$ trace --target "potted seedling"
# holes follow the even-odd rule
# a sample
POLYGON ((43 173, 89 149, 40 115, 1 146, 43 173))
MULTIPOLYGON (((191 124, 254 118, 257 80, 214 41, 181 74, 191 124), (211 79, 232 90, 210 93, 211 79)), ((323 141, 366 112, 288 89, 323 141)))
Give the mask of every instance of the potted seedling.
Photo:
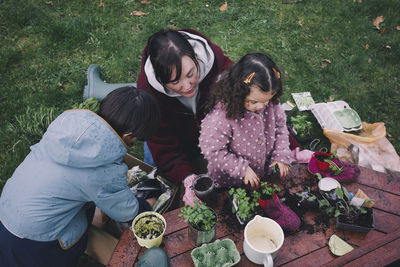
POLYGON ((308 210, 317 210, 319 206, 318 199, 316 195, 315 194, 311 192, 310 188, 309 188, 306 190, 299 191, 294 194, 294 196, 297 202, 297 206, 303 209, 308 210))
POLYGON ((268 201, 276 198, 276 193, 278 193, 282 190, 275 184, 272 184, 265 181, 264 181, 260 183, 260 186, 261 192, 257 194, 259 194, 259 196, 257 199, 260 206, 261 206, 264 210, 268 201))
POLYGON ((244 225, 254 217, 256 212, 256 208, 260 204, 256 201, 259 197, 259 193, 257 191, 253 191, 249 196, 245 189, 241 188, 230 188, 229 193, 232 204, 232 212, 235 213, 239 224, 244 225))
POLYGON ((144 212, 140 214, 133 220, 132 225, 132 230, 138 241, 139 245, 148 248, 155 246, 157 247, 161 244, 163 235, 164 235, 166 227, 166 222, 163 216, 159 213, 152 211, 144 212))
POLYGON ((329 216, 336 218, 336 228, 341 229, 362 232, 367 232, 372 229, 374 229, 374 225, 373 212, 371 208, 360 207, 349 204, 350 196, 348 192, 345 187, 337 187, 335 190, 336 195, 338 196, 338 200, 332 204, 326 199, 320 199, 319 204, 320 208, 324 210, 329 216))
POLYGON ((291 122, 291 129, 292 133, 295 137, 298 142, 303 143, 310 141, 312 138, 311 134, 312 126, 312 122, 309 121, 307 115, 303 115, 299 114, 300 115, 293 116, 290 118, 291 122))
POLYGON ((202 244, 208 243, 213 241, 215 237, 215 229, 217 221, 217 216, 214 210, 208 207, 204 203, 194 200, 195 205, 192 207, 187 205, 182 208, 180 213, 178 216, 184 216, 184 221, 189 223, 189 237, 193 245, 198 246, 202 244))

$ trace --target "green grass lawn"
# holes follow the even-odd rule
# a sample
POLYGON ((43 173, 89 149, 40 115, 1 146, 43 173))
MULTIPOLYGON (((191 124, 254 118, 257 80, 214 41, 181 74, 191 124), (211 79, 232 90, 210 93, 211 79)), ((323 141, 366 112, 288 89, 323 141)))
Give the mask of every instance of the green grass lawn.
MULTIPOLYGON (((253 0, 228 1, 228 10, 221 12, 218 8, 226 1, 152 1, 147 5, 138 0, 103 0, 104 6, 99 6, 100 1, 62 0, 45 1, 23 0, 19 1, 1 0, 0 7, 0 189, 29 151, 29 146, 38 141, 51 119, 63 111, 82 101, 83 88, 86 83, 86 70, 91 63, 101 66, 103 79, 111 83, 128 83, 136 81, 140 68, 141 52, 149 36, 162 28, 194 28, 204 33, 224 50, 225 54, 235 61, 248 52, 262 52, 271 56, 281 69, 285 94, 282 101, 292 100, 290 93, 310 91, 316 102, 326 102, 330 99, 345 101, 357 111, 363 122, 385 122, 389 140, 398 152, 400 151, 400 130, 399 117, 400 91, 399 87, 400 71, 400 19, 400 0, 305 0, 296 4, 284 4, 285 0, 253 0), (380 25, 380 31, 374 27, 373 22, 377 16, 383 16, 384 20, 380 25), (146 12, 145 16, 131 16, 132 11, 146 12)), ((142 144, 138 143, 137 147, 130 152, 142 158, 142 144)), ((317 135, 322 136, 320 126, 314 121, 314 129, 317 135)))

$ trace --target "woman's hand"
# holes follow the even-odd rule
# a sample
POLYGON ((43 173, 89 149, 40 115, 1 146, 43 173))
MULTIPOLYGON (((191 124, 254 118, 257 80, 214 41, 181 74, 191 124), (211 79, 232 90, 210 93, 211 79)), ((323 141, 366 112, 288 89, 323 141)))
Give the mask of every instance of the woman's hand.
POLYGON ((280 177, 282 178, 286 178, 287 174, 288 176, 289 170, 289 165, 279 162, 275 161, 268 167, 272 168, 277 164, 279 168, 280 172, 280 177))
POLYGON ((260 180, 259 178, 253 170, 249 167, 246 170, 245 176, 244 179, 245 185, 248 185, 250 182, 250 184, 253 189, 259 187, 260 180))

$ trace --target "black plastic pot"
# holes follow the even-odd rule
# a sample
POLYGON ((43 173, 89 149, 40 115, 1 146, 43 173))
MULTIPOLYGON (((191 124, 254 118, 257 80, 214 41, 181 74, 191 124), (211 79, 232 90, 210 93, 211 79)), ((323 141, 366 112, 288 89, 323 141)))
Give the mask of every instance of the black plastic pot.
POLYGON ((204 175, 198 175, 193 182, 193 189, 196 195, 200 200, 204 202, 209 206, 213 206, 216 204, 217 200, 217 195, 215 191, 215 185, 213 179, 211 179, 208 175, 202 174, 204 175))
POLYGON ((364 208, 368 211, 367 212, 366 214, 361 214, 357 220, 353 223, 350 223, 346 222, 346 217, 341 215, 339 215, 336 219, 336 227, 339 229, 351 231, 361 232, 365 233, 370 231, 370 230, 374 229, 374 222, 373 209, 371 208, 364 208))
POLYGON ((318 199, 315 195, 307 191, 300 191, 295 193, 294 197, 297 201, 299 207, 304 209, 307 210, 318 210, 319 206, 318 199), (314 199, 311 198, 314 197, 314 199))
POLYGON ((289 128, 291 133, 300 144, 305 144, 311 141, 314 137, 312 135, 308 135, 304 137, 300 137, 295 129, 296 128, 291 127, 287 127, 289 128))
POLYGON ((254 218, 256 214, 255 214, 248 219, 246 220, 241 219, 238 215, 237 210, 238 212, 238 206, 235 199, 234 199, 230 196, 229 195, 229 200, 232 205, 232 211, 235 215, 237 222, 242 226, 247 224, 250 220, 254 218))

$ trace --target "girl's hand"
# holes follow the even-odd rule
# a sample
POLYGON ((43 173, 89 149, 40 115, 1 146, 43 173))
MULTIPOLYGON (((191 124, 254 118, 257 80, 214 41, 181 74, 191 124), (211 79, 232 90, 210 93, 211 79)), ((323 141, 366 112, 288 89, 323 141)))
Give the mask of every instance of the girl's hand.
POLYGON ((268 167, 272 168, 277 164, 279 168, 280 172, 280 177, 282 178, 286 178, 287 174, 288 176, 289 170, 289 165, 279 162, 275 161, 268 167))
POLYGON ((245 185, 248 185, 250 183, 252 189, 259 187, 260 180, 259 178, 253 170, 249 167, 246 170, 246 171, 244 179, 245 185))

